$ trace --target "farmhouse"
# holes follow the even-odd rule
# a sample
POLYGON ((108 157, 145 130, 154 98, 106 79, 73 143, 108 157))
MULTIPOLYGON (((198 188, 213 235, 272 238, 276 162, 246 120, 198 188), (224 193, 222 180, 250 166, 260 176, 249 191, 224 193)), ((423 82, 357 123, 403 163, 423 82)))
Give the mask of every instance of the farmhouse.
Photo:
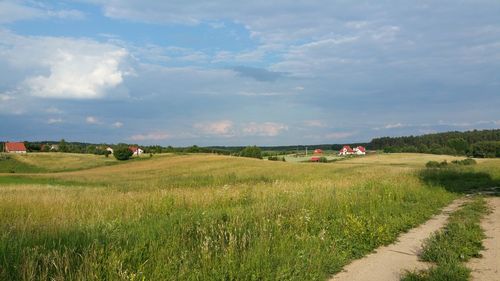
POLYGON ((354 151, 356 155, 364 155, 366 154, 366 150, 363 146, 359 146, 353 149, 353 151, 354 151))
POLYGON ((141 148, 134 146, 130 146, 129 149, 130 150, 133 152, 133 156, 138 156, 144 153, 144 152, 141 148))
POLYGON ((27 153, 26 147, 25 146, 23 142, 6 142, 4 146, 4 151, 10 153, 27 153))
POLYGON ((348 145, 346 145, 341 149, 340 148, 338 156, 353 155, 365 155, 366 153, 366 149, 362 146, 358 146, 353 149, 348 145))
POLYGON ((114 152, 114 151, 111 147, 107 147, 105 150, 109 152, 111 154, 115 153, 114 152))
POLYGON ((355 153, 354 152, 352 148, 348 145, 346 145, 341 149, 339 151, 339 156, 351 155, 355 153))

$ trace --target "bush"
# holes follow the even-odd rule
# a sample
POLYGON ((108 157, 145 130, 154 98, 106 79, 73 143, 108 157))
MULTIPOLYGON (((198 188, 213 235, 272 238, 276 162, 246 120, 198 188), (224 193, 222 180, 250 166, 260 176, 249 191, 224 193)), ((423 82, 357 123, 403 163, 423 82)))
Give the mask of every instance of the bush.
POLYGON ((262 159, 262 152, 260 148, 256 146, 246 146, 239 154, 239 156, 243 157, 247 157, 252 158, 262 159))
POLYGON ((319 162, 323 163, 327 163, 328 162, 326 157, 320 157, 319 160, 319 162))
POLYGON ((500 142, 496 141, 484 141, 482 142, 478 142, 472 145, 472 153, 474 157, 489 158, 500 157, 500 142))
MULTIPOLYGON (((434 161, 430 161, 426 163, 426 167, 429 168, 441 168, 448 167, 448 162, 445 160, 441 162, 434 161)), ((474 165, 477 163, 474 159, 468 158, 467 159, 461 160, 455 160, 451 161, 451 164, 456 165, 461 165, 465 166, 470 165, 474 165)))
POLYGON ((434 161, 430 161, 426 163, 426 167, 429 168, 441 168, 446 167, 448 166, 448 162, 445 160, 441 162, 434 161))
POLYGON ((270 161, 281 161, 286 162, 285 157, 271 156, 270 155, 267 159, 270 161))
POLYGON ((121 160, 122 161, 130 159, 130 158, 133 154, 133 152, 127 147, 120 147, 115 149, 113 154, 117 160, 121 160))
POLYGON ((478 163, 473 159, 471 158, 466 158, 468 159, 460 160, 454 160, 450 163, 457 165, 463 165, 465 166, 470 165, 474 165, 478 163))

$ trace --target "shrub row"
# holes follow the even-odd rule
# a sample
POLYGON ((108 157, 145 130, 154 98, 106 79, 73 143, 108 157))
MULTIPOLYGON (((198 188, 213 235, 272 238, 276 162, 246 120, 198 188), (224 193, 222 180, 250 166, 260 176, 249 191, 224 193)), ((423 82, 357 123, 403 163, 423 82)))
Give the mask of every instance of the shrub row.
MULTIPOLYGON (((450 164, 445 160, 441 162, 435 161, 430 161, 426 163, 426 167, 429 168, 441 168, 446 167, 450 164)), ((467 159, 459 160, 455 160, 451 161, 451 164, 454 165, 461 165, 463 166, 474 165, 477 163, 474 159, 468 158, 467 159)))

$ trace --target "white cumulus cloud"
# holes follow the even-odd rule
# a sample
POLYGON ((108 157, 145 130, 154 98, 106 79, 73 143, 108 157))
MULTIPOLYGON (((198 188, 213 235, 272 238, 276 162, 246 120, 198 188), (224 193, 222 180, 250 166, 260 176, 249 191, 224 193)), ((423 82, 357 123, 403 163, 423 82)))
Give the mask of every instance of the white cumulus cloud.
POLYGON ((111 125, 115 128, 119 128, 123 127, 124 124, 121 122, 118 121, 114 123, 111 125))
POLYGON ((88 54, 80 54, 68 49, 66 50, 59 50, 48 62, 50 69, 50 75, 41 75, 29 78, 25 81, 32 94, 36 96, 50 98, 65 98, 84 99, 99 98, 104 96, 106 89, 115 87, 123 81, 123 73, 119 68, 120 60, 127 54, 125 50, 106 51, 101 53, 88 54))
POLYGON ((233 128, 233 122, 229 120, 221 120, 219 121, 198 123, 194 125, 194 128, 200 131, 205 134, 212 135, 228 136, 232 136, 233 134, 232 130, 233 128))
POLYGON ((87 117, 86 117, 85 121, 87 122, 85 123, 92 124, 101 124, 101 123, 98 118, 97 118, 93 116, 89 116, 87 117))
POLYGON ((16 68, 25 72, 25 79, 20 84, 20 92, 25 92, 37 97, 48 98, 73 99, 92 99, 101 98, 107 95, 109 90, 119 85, 123 82, 124 77, 132 71, 126 66, 129 55, 128 50, 110 43, 102 43, 94 40, 56 37, 18 35, 4 30, 0 30, 0 36, 3 40, 0 50, 0 57, 16 68))

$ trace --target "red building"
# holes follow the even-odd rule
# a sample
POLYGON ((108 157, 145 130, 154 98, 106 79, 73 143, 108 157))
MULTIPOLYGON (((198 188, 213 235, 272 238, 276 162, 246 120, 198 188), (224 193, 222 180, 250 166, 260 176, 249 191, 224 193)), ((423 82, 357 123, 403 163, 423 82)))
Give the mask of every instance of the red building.
POLYGON ((4 151, 8 153, 27 153, 27 150, 23 142, 6 142, 4 146, 4 151))

